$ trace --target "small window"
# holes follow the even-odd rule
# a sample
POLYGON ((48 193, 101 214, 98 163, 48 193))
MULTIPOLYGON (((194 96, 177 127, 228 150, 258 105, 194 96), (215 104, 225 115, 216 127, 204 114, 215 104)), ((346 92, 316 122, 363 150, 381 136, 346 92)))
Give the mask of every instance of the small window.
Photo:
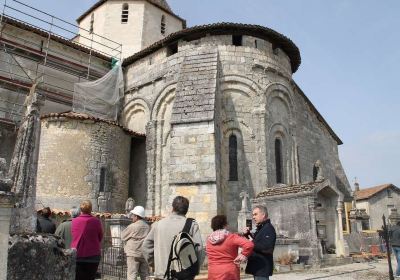
POLYGON ((122 6, 121 20, 121 24, 122 23, 124 24, 128 22, 129 14, 129 5, 126 3, 125 2, 122 6))
POLYGON ((387 196, 388 198, 392 198, 392 190, 391 189, 387 189, 386 192, 387 192, 387 196))
POLYGON ((229 181, 238 181, 238 170, 237 151, 237 139, 236 135, 232 134, 229 138, 229 181))
POLYGON ((161 34, 164 35, 165 35, 166 31, 166 26, 165 17, 163 14, 161 18, 161 23, 160 28, 161 26, 161 34))
POLYGON ((232 44, 235 46, 242 46, 242 35, 233 35, 232 38, 232 44))
POLYGON ((173 44, 168 45, 167 50, 167 57, 177 53, 178 51, 178 45, 177 43, 173 43, 173 44))
POLYGON ((273 48, 273 54, 275 55, 279 55, 279 49, 277 48, 273 48))
POLYGON ((99 192, 105 192, 106 178, 106 169, 105 167, 101 167, 100 170, 100 179, 99 188, 99 192))
POLYGON ((370 224, 369 220, 362 220, 361 222, 362 230, 369 230, 370 228, 370 224))
POLYGON ((94 31, 94 13, 92 13, 91 16, 90 25, 89 32, 91 35, 94 31))
POLYGON ((275 140, 275 158, 276 176, 276 183, 284 183, 283 180, 283 168, 282 149, 282 143, 281 139, 277 138, 275 140))
POLYGON ((258 48, 258 41, 256 40, 255 39, 254 44, 255 48, 258 48))

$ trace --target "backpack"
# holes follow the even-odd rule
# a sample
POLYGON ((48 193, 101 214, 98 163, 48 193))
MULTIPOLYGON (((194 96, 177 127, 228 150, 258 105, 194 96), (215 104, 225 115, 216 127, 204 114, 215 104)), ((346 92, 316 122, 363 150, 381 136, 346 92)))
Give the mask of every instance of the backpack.
POLYGON ((195 219, 187 218, 183 230, 176 235, 175 236, 172 242, 169 256, 168 261, 167 269, 164 278, 171 280, 183 280, 192 279, 198 274, 199 268, 199 262, 196 253, 196 245, 193 240, 189 233, 192 224, 195 219))

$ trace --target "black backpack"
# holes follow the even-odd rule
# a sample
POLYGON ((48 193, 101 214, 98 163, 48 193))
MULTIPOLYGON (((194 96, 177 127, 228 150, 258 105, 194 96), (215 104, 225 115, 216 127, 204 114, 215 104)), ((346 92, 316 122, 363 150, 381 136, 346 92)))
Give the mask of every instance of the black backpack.
POLYGON ((194 220, 195 219, 187 218, 184 226, 183 230, 176 235, 173 240, 171 246, 170 254, 168 259, 168 263, 164 278, 171 280, 183 280, 192 279, 198 274, 199 268, 199 262, 198 258, 196 254, 196 245, 193 240, 189 233, 191 227, 194 220))

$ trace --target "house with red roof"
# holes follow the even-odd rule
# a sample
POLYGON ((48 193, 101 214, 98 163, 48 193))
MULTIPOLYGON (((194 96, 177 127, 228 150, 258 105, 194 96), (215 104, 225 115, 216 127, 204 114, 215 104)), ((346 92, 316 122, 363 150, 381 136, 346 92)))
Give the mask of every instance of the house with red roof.
POLYGON ((396 185, 389 183, 363 189, 357 189, 357 184, 354 194, 357 209, 365 209, 370 218, 369 219, 369 227, 365 224, 363 229, 368 230, 380 230, 383 224, 382 216, 388 217, 391 213, 391 209, 400 209, 400 190, 396 185))

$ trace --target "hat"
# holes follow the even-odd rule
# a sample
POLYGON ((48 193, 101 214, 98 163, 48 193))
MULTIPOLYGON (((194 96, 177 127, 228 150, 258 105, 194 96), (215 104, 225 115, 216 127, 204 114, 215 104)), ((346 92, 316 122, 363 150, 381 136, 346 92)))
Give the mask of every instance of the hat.
POLYGON ((133 210, 130 211, 131 214, 138 216, 142 218, 146 217, 145 216, 145 211, 143 207, 141 206, 135 206, 133 210))

